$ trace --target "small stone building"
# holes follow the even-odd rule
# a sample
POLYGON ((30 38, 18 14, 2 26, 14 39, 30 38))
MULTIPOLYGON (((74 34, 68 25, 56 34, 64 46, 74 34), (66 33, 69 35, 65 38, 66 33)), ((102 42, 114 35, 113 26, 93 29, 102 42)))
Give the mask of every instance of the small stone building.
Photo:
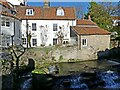
POLYGON ((97 26, 96 23, 92 22, 94 21, 88 20, 77 20, 77 26, 75 26, 71 27, 71 32, 73 32, 75 33, 71 35, 71 38, 77 39, 73 41, 76 41, 79 49, 83 49, 84 48, 89 49, 91 48, 96 51, 97 49, 97 51, 101 51, 107 49, 109 49, 110 43, 110 32, 107 31, 97 26))

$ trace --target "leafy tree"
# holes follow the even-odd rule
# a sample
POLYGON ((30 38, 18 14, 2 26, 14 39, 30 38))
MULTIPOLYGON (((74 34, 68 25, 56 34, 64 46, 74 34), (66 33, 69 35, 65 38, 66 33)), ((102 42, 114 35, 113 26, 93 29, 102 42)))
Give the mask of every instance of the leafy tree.
POLYGON ((111 28, 112 30, 112 19, 110 15, 107 11, 105 7, 102 5, 98 3, 94 2, 90 2, 90 4, 89 13, 87 13, 91 15, 91 19, 95 22, 96 22, 98 26, 106 30, 110 31, 111 28))

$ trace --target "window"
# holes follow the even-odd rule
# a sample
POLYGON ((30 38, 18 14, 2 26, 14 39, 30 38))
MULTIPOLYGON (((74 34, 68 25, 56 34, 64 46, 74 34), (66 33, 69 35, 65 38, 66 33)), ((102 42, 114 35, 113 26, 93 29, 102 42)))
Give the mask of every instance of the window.
POLYGON ((66 41, 63 41, 63 44, 68 44, 70 42, 66 41))
POLYGON ((53 45, 56 45, 57 43, 57 39, 54 38, 53 41, 53 45))
POLYGON ((5 21, 2 21, 2 26, 5 26, 5 21))
POLYGON ((58 28, 57 24, 53 24, 53 31, 57 31, 57 27, 58 28))
POLYGON ((22 38, 22 43, 25 44, 26 44, 26 38, 22 38))
POLYGON ((34 10, 32 9, 26 9, 26 15, 34 15, 34 10))
POLYGON ((32 23, 32 31, 36 31, 36 23, 32 23))
POLYGON ((37 39, 32 39, 32 44, 33 46, 37 46, 37 39))
POLYGON ((10 27, 10 22, 8 21, 6 21, 6 27, 10 27))
POLYGON ((87 39, 82 39, 82 44, 83 46, 87 46, 87 39))
POLYGON ((10 44, 10 37, 6 37, 6 42, 8 47, 10 44))
POLYGON ((57 10, 57 16, 64 16, 64 9, 63 11, 62 7, 59 7, 57 10))
POLYGON ((2 26, 10 27, 10 21, 8 20, 4 20, 6 21, 2 21, 2 26))

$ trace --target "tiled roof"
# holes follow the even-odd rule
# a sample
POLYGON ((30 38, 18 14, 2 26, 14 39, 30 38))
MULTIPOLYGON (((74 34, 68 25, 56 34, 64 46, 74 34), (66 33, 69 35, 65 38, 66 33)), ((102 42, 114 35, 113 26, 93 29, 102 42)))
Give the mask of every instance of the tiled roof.
POLYGON ((9 13, 6 11, 2 11, 1 14, 5 16, 12 17, 18 19, 20 19, 18 17, 14 16, 14 15, 9 13))
POLYGON ((77 25, 96 25, 96 23, 90 20, 85 19, 83 20, 77 20, 77 25))
POLYGON ((120 20, 120 16, 112 16, 112 19, 115 20, 120 20))
POLYGON ((17 13, 17 17, 21 18, 22 19, 27 19, 31 20, 38 19, 53 20, 63 20, 64 19, 71 20, 75 19, 75 8, 69 7, 64 7, 63 9, 65 13, 65 16, 57 16, 56 13, 57 7, 51 7, 47 8, 41 7, 25 6, 16 6, 17 13), (26 9, 33 9, 34 11, 34 15, 33 16, 29 15, 30 16, 26 15, 26 9))
POLYGON ((106 35, 111 33, 99 27, 83 27, 77 26, 73 26, 72 28, 77 34, 82 35, 106 35))
POLYGON ((0 0, 0 4, 1 4, 10 9, 12 9, 8 2, 5 0, 0 0))

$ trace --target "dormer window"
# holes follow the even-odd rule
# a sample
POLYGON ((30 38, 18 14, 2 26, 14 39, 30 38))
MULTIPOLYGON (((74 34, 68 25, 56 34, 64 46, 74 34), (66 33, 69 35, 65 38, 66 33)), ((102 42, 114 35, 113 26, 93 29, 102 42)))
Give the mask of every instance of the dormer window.
POLYGON ((26 15, 34 15, 34 10, 32 9, 26 9, 26 15))
POLYGON ((62 7, 59 7, 57 10, 57 16, 64 16, 64 11, 62 7))

